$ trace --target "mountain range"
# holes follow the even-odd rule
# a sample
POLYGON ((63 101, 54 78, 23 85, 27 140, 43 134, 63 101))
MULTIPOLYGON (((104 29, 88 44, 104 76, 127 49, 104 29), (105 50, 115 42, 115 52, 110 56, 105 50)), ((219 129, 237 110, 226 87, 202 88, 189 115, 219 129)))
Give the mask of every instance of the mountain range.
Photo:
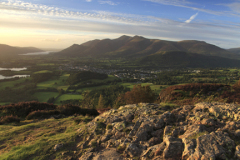
POLYGON ((33 47, 15 47, 3 44, 0 44, 0 55, 15 55, 28 53, 35 52, 43 52, 43 50, 33 47))
MULTIPOLYGON (((82 44, 81 45, 75 44, 61 51, 51 54, 52 56, 75 57, 105 58, 124 58, 131 61, 131 63, 137 66, 164 68, 183 68, 190 67, 194 68, 221 67, 240 67, 240 48, 226 49, 221 48, 215 45, 210 44, 203 41, 192 40, 176 41, 178 42, 155 39, 149 39, 139 36, 130 37, 130 36, 123 35, 121 37, 114 39, 93 40, 82 44)), ((19 54, 34 52, 40 52, 43 50, 32 47, 14 47, 6 45, 0 44, 0 57, 7 56, 13 56, 19 54)))
POLYGON ((167 51, 180 51, 190 53, 195 53, 203 55, 211 56, 215 56, 235 59, 236 57, 240 59, 240 55, 233 53, 228 50, 223 49, 217 46, 207 43, 203 41, 189 40, 180 41, 176 42, 163 40, 153 39, 149 39, 139 36, 130 37, 125 35, 113 40, 108 39, 100 40, 95 40, 89 41, 80 45, 75 44, 57 53, 59 55, 65 55, 75 57, 75 56, 80 57, 127 57, 141 57, 148 56, 154 54, 161 54, 167 51))
POLYGON ((240 54, 240 48, 231 48, 233 49, 228 49, 228 51, 236 54, 240 54))
POLYGON ((89 41, 80 45, 75 44, 59 52, 55 53, 55 55, 73 57, 89 57, 100 58, 104 57, 111 58, 122 58, 131 59, 133 64, 134 63, 139 66, 149 67, 166 68, 183 68, 190 67, 194 68, 221 67, 240 67, 240 49, 231 49, 227 50, 211 44, 209 44, 203 41, 191 40, 178 41, 178 42, 154 39, 148 39, 140 36, 136 36, 132 37, 124 35, 116 39, 110 40, 112 39, 95 40, 89 41))

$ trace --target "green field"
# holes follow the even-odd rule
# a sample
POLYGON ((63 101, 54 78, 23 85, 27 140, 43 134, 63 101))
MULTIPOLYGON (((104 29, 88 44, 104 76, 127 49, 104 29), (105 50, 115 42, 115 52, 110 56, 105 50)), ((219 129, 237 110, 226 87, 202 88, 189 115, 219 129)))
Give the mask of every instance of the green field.
POLYGON ((5 82, 1 82, 0 85, 0 90, 5 89, 7 87, 14 87, 14 85, 18 83, 22 83, 28 78, 20 78, 20 79, 12 81, 5 82))
POLYGON ((10 104, 10 102, 0 102, 0 105, 10 104))
MULTIPOLYGON (((101 80, 95 79, 89 80, 95 83, 104 83, 104 82, 117 80, 118 78, 112 75, 108 75, 108 78, 101 80)), ((75 86, 82 84, 82 82, 75 84, 75 86)))
POLYGON ((47 102, 49 98, 54 97, 55 98, 60 94, 57 92, 38 92, 33 95, 36 97, 37 97, 39 102, 47 102))
POLYGON ((58 79, 45 81, 37 84, 37 89, 44 89, 51 88, 55 88, 59 90, 61 89, 66 90, 68 90, 66 89, 70 86, 68 85, 66 85, 65 82, 69 75, 70 74, 64 74, 58 79))
POLYGON ((62 103, 60 101, 68 100, 73 99, 83 99, 83 96, 82 95, 68 94, 64 94, 60 96, 60 98, 59 96, 55 102, 55 104, 59 105, 62 103))
MULTIPOLYGON (((92 87, 88 87, 76 90, 78 91, 76 92, 92 91, 90 90, 96 89, 100 89, 105 88, 110 86, 108 85, 102 85, 100 86, 92 87)), ((70 89, 70 91, 71 91, 71 90, 70 89)))
POLYGON ((54 66, 56 64, 52 63, 44 63, 40 64, 37 64, 37 66, 54 66))
POLYGON ((40 71, 34 72, 34 74, 49 73, 52 73, 52 71, 46 70, 42 70, 40 71))
POLYGON ((132 89, 134 86, 135 85, 142 84, 140 85, 145 86, 149 85, 151 89, 157 93, 160 93, 162 89, 161 87, 160 89, 161 86, 164 87, 164 85, 155 85, 151 83, 119 83, 119 85, 122 85, 128 88, 132 89))

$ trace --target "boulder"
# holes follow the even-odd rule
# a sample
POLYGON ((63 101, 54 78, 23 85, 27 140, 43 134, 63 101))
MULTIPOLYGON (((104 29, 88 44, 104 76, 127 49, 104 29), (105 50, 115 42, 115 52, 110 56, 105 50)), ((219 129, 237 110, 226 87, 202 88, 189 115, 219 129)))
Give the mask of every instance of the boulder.
POLYGON ((199 137, 198 137, 196 141, 197 143, 195 151, 192 157, 193 157, 196 159, 209 159, 214 157, 216 159, 227 159, 228 157, 226 156, 231 155, 232 155, 233 151, 234 151, 235 145, 234 141, 229 138, 225 133, 221 132, 213 132, 210 134, 203 135, 199 137))
POLYGON ((174 138, 170 136, 166 136, 164 140, 164 141, 166 144, 166 146, 163 152, 163 159, 168 160, 179 160, 180 157, 182 157, 182 153, 184 148, 184 146, 181 139, 177 138, 174 138))

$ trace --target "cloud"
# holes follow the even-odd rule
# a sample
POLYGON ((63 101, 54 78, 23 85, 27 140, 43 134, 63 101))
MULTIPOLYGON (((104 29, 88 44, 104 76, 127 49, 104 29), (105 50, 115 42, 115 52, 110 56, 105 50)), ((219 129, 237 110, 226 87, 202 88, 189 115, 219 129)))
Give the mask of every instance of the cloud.
POLYGON ((102 4, 114 5, 118 5, 118 3, 115 3, 111 1, 108 1, 100 0, 99 3, 102 4))
MULTIPOLYGON (((86 34, 99 35, 98 39, 104 34, 105 38, 115 38, 111 35, 116 35, 118 36, 122 34, 133 35, 140 35, 157 39, 174 40, 187 40, 192 39, 199 40, 203 40, 213 44, 217 44, 226 48, 230 46, 236 47, 240 44, 239 40, 240 34, 240 28, 239 24, 227 23, 224 21, 212 22, 198 21, 194 23, 190 23, 198 14, 191 16, 190 19, 184 22, 167 19, 151 16, 118 13, 102 11, 73 11, 45 5, 16 1, 8 1, 5 3, 0 3, 0 18, 1 26, 9 29, 17 29, 38 31, 45 34, 54 33, 65 35, 67 33, 76 35, 82 33, 86 34)), ((48 42, 57 43, 58 38, 63 48, 63 46, 66 41, 64 36, 59 37, 55 36, 51 36, 47 38, 41 38, 48 42)), ((74 42, 69 40, 68 45, 74 42)), ((84 38, 87 40, 92 40, 90 39, 84 38)), ((185 4, 189 4, 186 1, 185 4)), ((89 37, 93 39, 93 36, 89 37)), ((175 4, 177 4, 176 0, 175 4)))
POLYGON ((233 2, 235 3, 226 4, 225 6, 229 7, 232 11, 238 13, 239 15, 240 11, 240 3, 238 2, 233 2))
POLYGON ((142 1, 147 1, 160 4, 167 5, 175 6, 180 7, 186 8, 202 12, 215 15, 222 15, 226 14, 225 12, 215 11, 202 8, 203 6, 204 8, 204 6, 194 3, 184 0, 144 0, 142 1), (195 6, 200 6, 198 7, 193 7, 195 6))
POLYGON ((165 4, 163 5, 168 5, 181 6, 189 4, 191 4, 193 3, 185 0, 145 0, 143 1, 148 1, 156 3, 165 4))
POLYGON ((86 2, 92 2, 92 0, 86 0, 86 2))
POLYGON ((185 21, 185 23, 189 23, 197 17, 198 13, 197 13, 193 15, 189 18, 189 19, 185 21))

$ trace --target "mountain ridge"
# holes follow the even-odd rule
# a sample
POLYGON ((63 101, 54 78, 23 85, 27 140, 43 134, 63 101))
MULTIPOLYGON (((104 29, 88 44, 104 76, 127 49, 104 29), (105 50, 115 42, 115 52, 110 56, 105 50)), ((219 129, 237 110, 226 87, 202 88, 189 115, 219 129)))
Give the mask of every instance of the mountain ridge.
POLYGON ((60 55, 66 55, 74 57, 114 57, 133 57, 131 56, 142 57, 164 51, 181 51, 195 53, 210 56, 216 56, 235 59, 236 58, 240 59, 240 55, 235 54, 230 52, 215 45, 207 43, 203 41, 192 40, 174 41, 170 41, 155 39, 148 39, 144 37, 140 36, 136 36, 132 37, 124 35, 120 37, 115 39, 108 39, 98 40, 98 39, 86 42, 80 45, 76 46, 71 46, 55 54, 60 55))
POLYGON ((16 47, 4 44, 0 44, 0 55, 15 55, 28 53, 35 52, 42 52, 43 50, 33 47, 16 47))

